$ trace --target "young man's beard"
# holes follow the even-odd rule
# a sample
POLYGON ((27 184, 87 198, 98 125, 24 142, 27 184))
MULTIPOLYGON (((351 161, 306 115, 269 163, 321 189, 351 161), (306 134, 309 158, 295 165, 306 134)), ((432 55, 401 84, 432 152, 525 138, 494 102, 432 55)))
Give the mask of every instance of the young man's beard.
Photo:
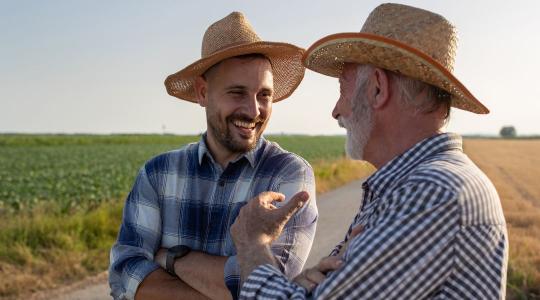
POLYGON ((231 152, 236 153, 244 153, 253 150, 256 146, 265 127, 265 121, 260 119, 253 120, 241 115, 236 114, 230 115, 225 118, 225 123, 221 122, 217 114, 208 117, 208 125, 212 132, 217 142, 231 152), (232 124, 232 120, 239 120, 247 122, 252 122, 256 123, 254 131, 255 131, 253 141, 248 144, 243 143, 240 141, 235 140, 230 131, 229 124, 232 124))

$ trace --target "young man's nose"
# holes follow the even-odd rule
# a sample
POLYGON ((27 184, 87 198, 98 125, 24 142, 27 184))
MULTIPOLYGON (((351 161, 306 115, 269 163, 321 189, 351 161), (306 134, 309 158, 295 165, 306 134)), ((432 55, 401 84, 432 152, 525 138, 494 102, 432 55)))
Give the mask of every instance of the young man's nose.
POLYGON ((260 115, 260 111, 261 111, 260 105, 257 99, 257 98, 256 94, 255 96, 249 98, 245 106, 245 112, 250 118, 254 119, 260 115))

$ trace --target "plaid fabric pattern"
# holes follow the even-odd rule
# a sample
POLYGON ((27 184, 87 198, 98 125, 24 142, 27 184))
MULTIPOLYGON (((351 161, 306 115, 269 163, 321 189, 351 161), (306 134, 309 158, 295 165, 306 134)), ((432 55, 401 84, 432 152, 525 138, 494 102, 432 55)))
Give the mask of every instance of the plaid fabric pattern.
POLYGON ((258 266, 247 279, 241 290, 242 299, 451 299, 500 299, 505 297, 508 241, 505 221, 497 192, 490 181, 462 151, 462 142, 460 137, 454 134, 441 134, 422 141, 387 164, 367 179, 363 186, 364 191, 362 205, 343 242, 330 253, 335 256, 348 238, 353 226, 359 224, 364 225, 364 230, 350 242, 345 254, 343 267, 326 275, 327 279, 308 296, 305 289, 287 280, 280 272, 270 265, 258 266))
POLYGON ((229 256, 225 268, 225 281, 234 297, 239 295, 239 268, 236 261, 236 252, 229 230, 241 208, 251 198, 264 191, 282 192, 288 198, 302 190, 308 191, 311 199, 287 224, 283 233, 272 246, 272 250, 280 265, 280 270, 292 278, 300 272, 307 258, 314 237, 317 217, 314 176, 310 165, 297 155, 285 151, 276 144, 261 138, 255 149, 242 155, 223 169, 213 159, 208 150, 203 137, 200 142, 191 144, 181 149, 162 154, 148 161, 141 169, 125 204, 122 223, 116 244, 112 247, 110 255, 109 281, 114 299, 133 299, 138 286, 147 275, 159 267, 153 260, 155 252, 161 247, 167 248, 181 244, 212 255, 229 256))

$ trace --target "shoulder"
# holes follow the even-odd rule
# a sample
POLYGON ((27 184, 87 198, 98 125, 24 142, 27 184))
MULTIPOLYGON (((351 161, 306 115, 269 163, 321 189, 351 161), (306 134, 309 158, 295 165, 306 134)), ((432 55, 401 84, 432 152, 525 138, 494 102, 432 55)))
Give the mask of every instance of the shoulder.
POLYGON ((463 224, 479 224, 502 223, 504 219, 499 197, 494 186, 488 177, 461 151, 451 151, 442 153, 421 164, 411 172, 404 182, 411 186, 422 187, 429 186, 435 191, 441 191, 437 197, 433 192, 425 192, 436 202, 447 200, 452 201, 458 206, 461 212, 462 220, 463 224), (447 195, 442 198, 440 195, 447 195))
POLYGON ((265 140, 265 147, 259 162, 262 169, 278 171, 285 174, 303 172, 313 174, 313 171, 311 165, 305 159, 298 155, 294 153, 288 151, 282 148, 278 143, 265 140))
POLYGON ((147 174, 162 173, 167 173, 178 169, 183 167, 190 160, 197 159, 198 155, 198 143, 191 143, 177 149, 162 153, 151 158, 145 163, 144 168, 147 174))
POLYGON ((488 190, 494 187, 486 175, 461 151, 448 151, 439 154, 421 164, 408 176, 407 180, 414 182, 428 182, 432 184, 447 188, 459 194, 470 192, 470 190, 488 190))
POLYGON ((282 148, 278 143, 266 140, 265 143, 266 143, 262 159, 266 163, 270 163, 280 165, 289 165, 291 164, 295 167, 312 169, 311 165, 302 157, 296 154, 297 153, 290 152, 282 148))

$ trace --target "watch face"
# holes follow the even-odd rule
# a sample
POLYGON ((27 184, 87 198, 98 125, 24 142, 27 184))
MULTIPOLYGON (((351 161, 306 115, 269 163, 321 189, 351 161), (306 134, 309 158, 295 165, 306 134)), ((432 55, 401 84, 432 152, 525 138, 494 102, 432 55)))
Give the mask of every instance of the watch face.
POLYGON ((174 254, 174 257, 177 258, 184 256, 192 250, 187 246, 183 245, 177 245, 170 248, 169 248, 168 252, 174 254))

